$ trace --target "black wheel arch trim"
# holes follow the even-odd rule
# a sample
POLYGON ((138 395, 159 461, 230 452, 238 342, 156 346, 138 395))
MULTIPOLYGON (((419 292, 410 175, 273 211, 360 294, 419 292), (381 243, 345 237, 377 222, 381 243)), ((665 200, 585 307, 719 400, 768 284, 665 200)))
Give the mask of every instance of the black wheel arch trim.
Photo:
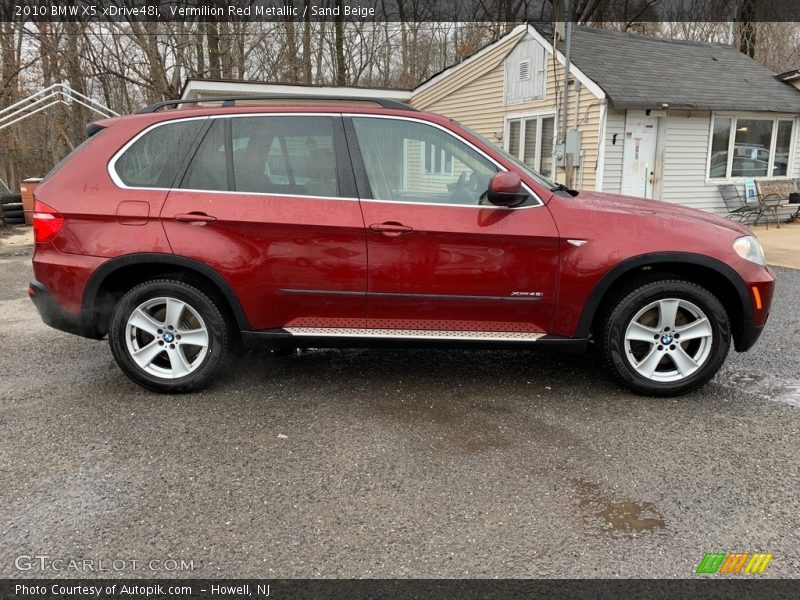
MULTIPOLYGON (((647 266, 670 263, 683 264, 711 269, 726 279, 736 290, 739 302, 742 308, 744 320, 752 319, 752 309, 745 282, 741 277, 732 267, 717 259, 703 255, 683 252, 661 252, 639 255, 622 261, 609 270, 595 286, 583 308, 574 337, 589 337, 597 311, 606 295, 613 285, 630 272, 647 266)), ((735 327, 734 330, 741 332, 742 327, 735 327)), ((735 339, 737 350, 740 340, 735 339)))
POLYGON ((252 328, 237 297, 230 285, 217 271, 197 260, 165 253, 138 253, 123 256, 109 260, 97 268, 91 275, 85 287, 82 299, 82 312, 87 321, 92 322, 96 308, 95 304, 99 291, 104 281, 112 274, 120 269, 133 265, 154 264, 172 266, 194 271, 208 278, 221 292, 230 306, 239 328, 243 332, 252 328))

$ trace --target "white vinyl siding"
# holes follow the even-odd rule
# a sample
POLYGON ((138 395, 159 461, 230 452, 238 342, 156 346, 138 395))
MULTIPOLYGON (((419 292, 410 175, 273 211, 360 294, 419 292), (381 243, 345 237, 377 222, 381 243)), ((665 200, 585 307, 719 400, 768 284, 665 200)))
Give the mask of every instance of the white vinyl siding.
POLYGON ((662 199, 667 202, 682 204, 713 212, 726 213, 725 207, 716 184, 706 184, 706 171, 708 152, 710 121, 710 113, 670 113, 666 119, 666 128, 662 186, 662 199))
POLYGON ((605 151, 604 168, 602 187, 603 192, 620 193, 622 188, 623 158, 625 131, 625 111, 619 111, 609 108, 606 119, 605 151))

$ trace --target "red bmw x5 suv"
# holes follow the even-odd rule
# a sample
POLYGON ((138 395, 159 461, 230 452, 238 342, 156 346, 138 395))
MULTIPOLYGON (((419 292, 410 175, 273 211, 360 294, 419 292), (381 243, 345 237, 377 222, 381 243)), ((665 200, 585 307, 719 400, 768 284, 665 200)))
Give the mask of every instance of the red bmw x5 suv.
POLYGON ((164 393, 198 389, 218 374, 233 349, 438 344, 477 347, 549 347, 583 351, 593 344, 623 384, 638 393, 675 396, 703 385, 718 371, 731 346, 746 352, 756 341, 768 317, 774 281, 757 240, 741 225, 690 208, 587 191, 575 192, 547 180, 474 132, 444 117, 383 100, 292 100, 283 98, 242 105, 233 99, 187 108, 161 102, 135 114, 90 124, 88 140, 50 174, 36 190, 34 276, 28 292, 46 324, 89 338, 109 337, 112 352, 121 369, 137 384, 164 393))

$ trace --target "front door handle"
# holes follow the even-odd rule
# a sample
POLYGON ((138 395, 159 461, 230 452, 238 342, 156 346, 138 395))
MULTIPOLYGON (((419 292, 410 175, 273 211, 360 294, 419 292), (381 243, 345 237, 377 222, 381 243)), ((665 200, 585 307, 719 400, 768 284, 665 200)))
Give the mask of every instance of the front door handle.
POLYGON ((390 237, 395 237, 412 232, 413 228, 394 221, 387 222, 370 224, 369 228, 370 230, 384 235, 390 237))
POLYGON ((175 214, 174 219, 176 221, 199 225, 216 221, 216 217, 207 214, 203 212, 192 212, 188 213, 175 214))

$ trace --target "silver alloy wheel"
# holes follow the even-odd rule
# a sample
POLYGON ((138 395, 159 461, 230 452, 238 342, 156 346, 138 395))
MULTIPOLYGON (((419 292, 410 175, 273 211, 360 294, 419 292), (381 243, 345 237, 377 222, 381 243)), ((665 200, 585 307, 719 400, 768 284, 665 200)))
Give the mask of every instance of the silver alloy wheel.
POLYGON ((148 300, 137 307, 129 316, 126 326, 126 345, 131 358, 140 368, 151 375, 164 379, 175 379, 183 377, 195 371, 203 362, 208 354, 209 334, 203 319, 197 311, 184 301, 169 297, 159 297, 148 300))
POLYGON ((625 332, 625 353, 630 364, 639 375, 651 380, 661 382, 677 382, 690 376, 700 369, 710 356, 713 338, 713 331, 709 319, 698 306, 686 300, 674 298, 666 298, 649 303, 632 318, 625 332))

